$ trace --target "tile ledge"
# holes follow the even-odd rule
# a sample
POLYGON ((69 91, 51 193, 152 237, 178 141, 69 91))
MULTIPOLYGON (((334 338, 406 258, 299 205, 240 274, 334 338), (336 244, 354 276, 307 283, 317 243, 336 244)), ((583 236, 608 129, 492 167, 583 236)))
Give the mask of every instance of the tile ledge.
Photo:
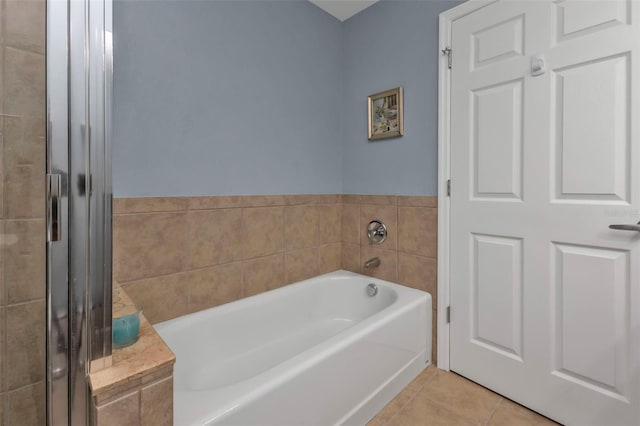
MULTIPOLYGON (((111 367, 89 374, 89 382, 92 396, 97 397, 121 387, 125 390, 133 382, 153 374, 170 366, 174 365, 176 357, 148 321, 143 316, 141 321, 139 338, 137 342, 129 347, 112 350, 113 362, 111 367)), ((114 300, 118 294, 123 300, 131 301, 119 284, 113 284, 114 300)))

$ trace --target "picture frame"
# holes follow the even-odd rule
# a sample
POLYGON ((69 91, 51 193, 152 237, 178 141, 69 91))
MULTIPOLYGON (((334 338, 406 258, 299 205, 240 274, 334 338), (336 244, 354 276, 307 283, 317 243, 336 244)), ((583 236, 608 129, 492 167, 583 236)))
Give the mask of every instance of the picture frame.
POLYGON ((396 88, 374 94, 368 97, 368 140, 376 140, 403 136, 404 132, 403 123, 403 87, 396 87, 396 88))

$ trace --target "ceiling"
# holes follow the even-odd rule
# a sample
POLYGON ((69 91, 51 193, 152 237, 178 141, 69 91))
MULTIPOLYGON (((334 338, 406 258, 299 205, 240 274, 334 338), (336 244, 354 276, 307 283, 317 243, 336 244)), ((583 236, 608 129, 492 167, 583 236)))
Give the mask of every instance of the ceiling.
POLYGON ((335 17, 341 21, 345 21, 347 19, 379 1, 380 0, 308 0, 335 17))

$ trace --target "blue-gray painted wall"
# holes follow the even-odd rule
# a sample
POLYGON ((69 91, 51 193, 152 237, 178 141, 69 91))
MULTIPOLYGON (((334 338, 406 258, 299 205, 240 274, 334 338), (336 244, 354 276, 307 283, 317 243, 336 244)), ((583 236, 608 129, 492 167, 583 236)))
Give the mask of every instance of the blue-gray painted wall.
POLYGON ((343 151, 343 189, 344 193, 414 195, 437 195, 437 142, 438 68, 439 59, 438 38, 438 17, 440 13, 457 5, 460 1, 385 1, 378 3, 347 20, 344 26, 344 107, 345 127, 343 151), (402 85, 404 94, 404 137, 369 142, 367 138, 367 99, 368 95, 393 88, 402 85))
POLYGON ((384 0, 342 23, 305 0, 271 1, 222 0, 142 1, 116 0, 114 7, 114 114, 113 179, 115 196, 160 196, 250 194, 349 193, 432 195, 437 193, 437 105, 438 13, 457 5, 460 1, 384 0), (367 142, 366 96, 402 84, 405 95, 405 137, 395 139, 367 142))
POLYGON ((142 1, 116 0, 114 4, 114 99, 113 182, 115 196, 151 196, 310 193, 339 193, 342 188, 342 165, 337 159, 341 157, 342 23, 307 1, 168 1, 164 0, 142 1))

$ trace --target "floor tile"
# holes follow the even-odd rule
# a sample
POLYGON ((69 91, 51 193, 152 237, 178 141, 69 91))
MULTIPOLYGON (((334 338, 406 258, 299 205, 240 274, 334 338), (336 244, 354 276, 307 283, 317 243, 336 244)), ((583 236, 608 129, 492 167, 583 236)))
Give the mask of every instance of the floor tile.
POLYGON ((430 366, 417 377, 395 398, 369 422, 366 426, 416 426, 447 425, 462 426, 466 425, 499 426, 550 426, 558 424, 481 386, 459 375, 430 366))
POLYGON ((522 426, 537 426, 558 425, 555 422, 507 399, 503 398, 498 405, 494 413, 487 424, 493 426, 511 426, 515 425, 522 426))
POLYGON ((411 402, 407 405, 386 424, 390 426, 406 426, 410 425, 431 426, 448 426, 455 425, 460 426, 473 425, 474 423, 461 416, 455 411, 445 406, 430 399, 424 394, 419 392, 411 402))
POLYGON ((475 423, 484 423, 488 421, 501 398, 500 396, 454 373, 438 370, 437 369, 432 379, 431 378, 420 392, 432 400, 445 406, 471 421, 475 423))

